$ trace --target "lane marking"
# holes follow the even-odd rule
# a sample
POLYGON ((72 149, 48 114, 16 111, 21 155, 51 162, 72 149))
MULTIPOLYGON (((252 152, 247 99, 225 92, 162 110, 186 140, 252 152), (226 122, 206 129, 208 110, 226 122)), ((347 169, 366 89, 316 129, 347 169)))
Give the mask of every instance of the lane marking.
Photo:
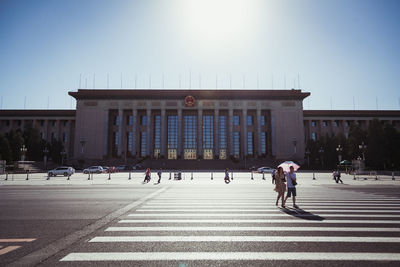
POLYGON ((109 227, 104 231, 113 232, 136 232, 145 231, 186 231, 252 231, 250 232, 259 231, 316 231, 339 232, 400 232, 400 228, 368 227, 304 227, 257 227, 253 226, 247 227, 227 226, 223 227, 192 227, 188 226, 172 227, 167 226, 163 227, 109 227))
POLYGON ((318 217, 316 216, 323 217, 374 217, 399 218, 400 215, 374 214, 320 214, 316 215, 310 214, 290 214, 282 213, 278 214, 258 213, 203 213, 201 214, 195 213, 146 213, 148 214, 143 213, 144 214, 129 214, 128 217, 280 217, 285 216, 285 217, 289 216, 302 217, 318 217))
POLYGON ((26 238, 22 239, 0 239, 0 243, 4 243, 17 242, 31 242, 37 240, 34 238, 26 238))
MULTIPOLYGON (((272 211, 281 212, 280 209, 275 208, 267 209, 263 208, 255 209, 233 209, 235 208, 229 209, 199 209, 195 208, 191 209, 149 209, 145 208, 147 209, 139 209, 135 211, 140 212, 164 212, 162 211, 169 212, 197 212, 201 211, 212 212, 231 212, 229 211, 238 212, 268 212, 272 211)), ((336 209, 338 210, 318 209, 314 209, 316 210, 312 210, 312 212, 330 212, 353 213, 370 213, 374 212, 379 213, 400 213, 400 209, 396 210, 366 210, 350 209, 344 210, 336 209)), ((294 213, 297 210, 293 210, 294 213)))
POLYGON ((362 224, 400 224, 400 220, 332 220, 328 219, 320 221, 318 220, 298 220, 295 218, 291 219, 239 219, 205 219, 195 220, 197 219, 192 220, 186 219, 156 219, 154 220, 148 219, 122 220, 117 223, 261 223, 259 224, 268 223, 295 223, 293 224, 302 223, 339 223, 362 224))
POLYGON ((223 261, 230 260, 240 261, 253 260, 312 260, 349 261, 400 261, 400 253, 367 253, 345 252, 326 253, 322 252, 239 252, 241 253, 235 252, 107 252, 103 253, 100 252, 96 253, 70 253, 59 261, 156 261, 209 260, 223 261))
MULTIPOLYGON (((212 207, 224 205, 231 206, 237 206, 241 205, 250 206, 275 206, 273 202, 246 203, 240 202, 242 203, 222 202, 216 204, 214 203, 197 202, 199 203, 182 203, 178 202, 174 203, 159 203, 157 204, 152 202, 148 202, 145 206, 179 206, 177 207, 186 206, 200 205, 207 206, 214 206, 212 207)), ((382 207, 389 206, 400 206, 400 202, 399 204, 388 203, 376 204, 372 203, 366 204, 367 203, 356 204, 352 203, 346 204, 334 204, 325 203, 309 204, 298 201, 298 204, 302 206, 300 207, 311 206, 315 207, 320 206, 329 206, 333 207, 350 206, 358 207, 363 206, 384 206, 382 207)))
POLYGON ((22 246, 8 246, 2 249, 0 249, 0 255, 3 255, 15 250, 21 247, 22 246))
POLYGON ((326 236, 101 236, 92 238, 89 242, 339 242, 376 243, 400 243, 400 238, 396 237, 356 237, 348 236, 344 237, 326 236))

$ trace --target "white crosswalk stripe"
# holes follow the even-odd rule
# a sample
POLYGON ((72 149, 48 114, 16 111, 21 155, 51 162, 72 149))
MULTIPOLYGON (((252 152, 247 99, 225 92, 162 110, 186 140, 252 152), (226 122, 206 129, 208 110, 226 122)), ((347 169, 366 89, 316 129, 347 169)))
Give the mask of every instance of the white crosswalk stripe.
POLYGON ((400 262, 400 199, 393 197, 386 197, 364 193, 339 192, 333 199, 319 192, 316 196, 309 187, 303 199, 298 199, 301 208, 295 209, 291 207, 284 209, 275 206, 275 197, 265 197, 266 192, 256 187, 247 187, 228 190, 221 186, 221 191, 213 187, 211 191, 206 187, 197 188, 192 195, 187 193, 186 188, 170 188, 157 197, 150 199, 101 231, 102 233, 90 238, 82 245, 84 249, 78 248, 60 259, 63 262, 124 262, 128 261, 153 262, 149 265, 163 265, 163 261, 233 261, 237 262, 260 261, 307 261, 307 265, 321 266, 321 261, 341 262, 360 261, 400 262), (245 246, 245 251, 235 251, 240 246, 245 246), (266 252, 263 246, 267 246, 271 251, 266 252), (210 246, 216 250, 210 253, 210 246), (379 246, 386 248, 377 250, 379 246))

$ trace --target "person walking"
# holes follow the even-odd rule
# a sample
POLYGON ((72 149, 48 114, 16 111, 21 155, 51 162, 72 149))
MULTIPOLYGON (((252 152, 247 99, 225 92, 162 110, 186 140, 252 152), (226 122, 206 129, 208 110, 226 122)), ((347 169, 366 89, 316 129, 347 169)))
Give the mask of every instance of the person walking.
POLYGON ((147 168, 145 172, 145 176, 144 183, 146 183, 150 182, 150 181, 151 177, 150 179, 151 173, 149 168, 147 168))
POLYGON ((278 169, 274 171, 274 176, 276 180, 275 187, 274 189, 278 194, 276 202, 276 206, 278 206, 279 199, 281 199, 282 203, 281 206, 285 209, 284 196, 286 189, 286 181, 284 172, 282 167, 279 167, 278 169))
POLYGON ((290 166, 290 170, 286 175, 287 185, 287 189, 288 191, 286 197, 284 201, 284 205, 289 197, 292 197, 293 203, 293 207, 298 208, 298 207, 296 204, 296 196, 297 196, 296 192, 296 188, 295 186, 297 185, 296 176, 293 166, 290 166))
POLYGON ((158 183, 162 182, 161 181, 162 171, 160 168, 158 172, 157 171, 158 178, 159 176, 158 183))
POLYGON ((336 183, 340 182, 339 181, 343 184, 343 181, 341 179, 341 174, 339 169, 337 170, 336 171, 336 183))
POLYGON ((230 183, 229 173, 229 169, 227 167, 225 170, 225 175, 224 179, 225 183, 228 183, 226 184, 230 183))
POLYGON ((278 170, 277 169, 275 170, 271 173, 272 180, 272 184, 275 184, 276 182, 276 174, 278 170))

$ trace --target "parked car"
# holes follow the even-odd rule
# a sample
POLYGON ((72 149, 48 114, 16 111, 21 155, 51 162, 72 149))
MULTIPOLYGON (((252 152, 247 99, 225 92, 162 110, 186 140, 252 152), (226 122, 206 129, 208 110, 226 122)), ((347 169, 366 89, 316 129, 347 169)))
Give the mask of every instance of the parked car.
POLYGON ((260 173, 273 173, 274 171, 274 169, 269 167, 261 167, 257 169, 257 172, 260 173))
POLYGON ((61 166, 62 167, 58 167, 52 170, 48 171, 48 175, 51 176, 55 176, 59 175, 70 176, 75 173, 75 169, 71 167, 61 166))
POLYGON ((142 165, 138 164, 135 165, 131 167, 133 168, 131 169, 135 170, 144 169, 142 165))
POLYGON ((113 173, 118 172, 118 169, 117 168, 113 166, 109 167, 104 167, 103 165, 104 172, 109 173, 113 173))
POLYGON ((123 171, 127 169, 127 166, 125 165, 119 165, 121 166, 117 166, 116 169, 119 171, 123 171))
POLYGON ((85 174, 92 173, 103 173, 103 168, 100 166, 92 166, 90 167, 89 167, 83 170, 84 175, 85 174))

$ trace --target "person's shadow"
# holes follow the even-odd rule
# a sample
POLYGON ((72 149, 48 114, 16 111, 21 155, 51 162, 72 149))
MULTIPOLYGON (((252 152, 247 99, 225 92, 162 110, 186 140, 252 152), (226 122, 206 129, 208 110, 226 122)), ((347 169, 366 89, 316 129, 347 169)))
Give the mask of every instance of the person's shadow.
POLYGON ((300 208, 280 208, 281 211, 284 212, 289 215, 305 220, 310 220, 321 221, 325 220, 325 218, 320 216, 304 210, 300 208))

